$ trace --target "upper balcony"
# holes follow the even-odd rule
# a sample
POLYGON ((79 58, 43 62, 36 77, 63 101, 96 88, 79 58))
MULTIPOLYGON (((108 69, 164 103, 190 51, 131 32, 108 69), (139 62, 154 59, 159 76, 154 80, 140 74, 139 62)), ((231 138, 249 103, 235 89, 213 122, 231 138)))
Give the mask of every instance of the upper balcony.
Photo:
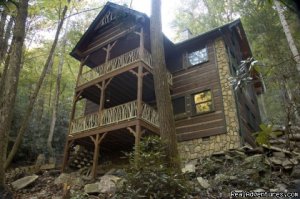
POLYGON ((137 111, 137 101, 132 101, 127 103, 116 106, 102 110, 102 111, 83 116, 84 117, 77 118, 71 121, 69 132, 71 135, 74 134, 86 132, 90 130, 99 130, 100 128, 104 128, 110 125, 118 124, 122 122, 129 121, 136 119, 140 119, 151 125, 156 128, 160 127, 159 126, 158 117, 157 111, 149 105, 143 102, 142 105, 141 118, 138 118, 137 111))
MULTIPOLYGON (((152 59, 151 54, 145 49, 140 47, 132 50, 126 53, 112 59, 108 61, 107 62, 95 67, 84 73, 79 76, 79 78, 77 87, 79 87, 88 84, 92 81, 119 70, 126 68, 126 67, 131 65, 140 61, 144 62, 151 70, 152 68, 152 59)), ((169 84, 171 85, 173 84, 172 79, 172 75, 168 70, 167 75, 169 84)))

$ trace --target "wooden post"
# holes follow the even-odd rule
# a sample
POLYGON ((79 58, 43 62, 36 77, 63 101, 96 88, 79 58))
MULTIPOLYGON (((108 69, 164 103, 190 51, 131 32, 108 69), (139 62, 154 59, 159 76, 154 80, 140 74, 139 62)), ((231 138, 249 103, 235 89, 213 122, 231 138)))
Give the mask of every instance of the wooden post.
POLYGON ((94 144, 94 148, 93 163, 91 175, 92 175, 93 179, 95 179, 97 175, 97 170, 99 154, 100 144, 102 140, 103 140, 107 133, 105 133, 101 136, 101 138, 99 134, 96 135, 96 139, 95 140, 93 136, 90 136, 90 138, 93 142, 94 144))
POLYGON ((81 59, 80 67, 79 70, 76 82, 76 86, 78 86, 81 75, 82 75, 83 67, 84 66, 87 59, 88 59, 89 55, 87 56, 83 59, 81 59))
POLYGON ((137 82, 137 118, 140 119, 141 119, 142 113, 142 98, 143 92, 142 94, 143 88, 143 67, 141 66, 138 67, 137 82))
POLYGON ((142 58, 143 60, 144 56, 144 31, 142 27, 141 28, 140 32, 135 31, 134 33, 138 35, 139 35, 140 40, 139 47, 139 54, 140 58, 142 58))
POLYGON ((101 82, 101 85, 97 84, 96 85, 99 89, 101 93, 100 94, 99 109, 100 116, 99 118, 100 126, 102 123, 102 112, 104 108, 105 98, 105 90, 110 82, 111 82, 112 78, 110 78, 105 84, 105 80, 101 82))

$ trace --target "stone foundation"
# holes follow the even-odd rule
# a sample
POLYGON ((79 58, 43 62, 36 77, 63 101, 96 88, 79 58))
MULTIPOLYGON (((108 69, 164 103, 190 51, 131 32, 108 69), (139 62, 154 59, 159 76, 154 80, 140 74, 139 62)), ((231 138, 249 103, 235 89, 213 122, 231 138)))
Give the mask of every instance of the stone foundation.
POLYGON ((222 94, 224 110, 224 114, 226 122, 226 126, 227 132, 223 134, 212 136, 205 138, 196 139, 178 143, 179 152, 181 156, 182 161, 187 161, 201 157, 209 155, 215 152, 228 150, 240 147, 240 143, 239 126, 234 95, 232 87, 229 82, 228 78, 230 77, 230 71, 228 57, 225 47, 224 41, 220 38, 215 40, 214 44, 216 55, 216 60, 219 73, 221 90, 222 90, 222 94))

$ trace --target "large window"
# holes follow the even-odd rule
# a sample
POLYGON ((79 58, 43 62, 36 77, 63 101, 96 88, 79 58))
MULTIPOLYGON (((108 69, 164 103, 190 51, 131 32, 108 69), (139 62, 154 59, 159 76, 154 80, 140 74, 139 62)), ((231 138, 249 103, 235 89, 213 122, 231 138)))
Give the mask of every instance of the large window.
POLYGON ((188 52, 188 57, 187 57, 189 65, 193 66, 194 65, 195 65, 208 61, 208 57, 207 48, 205 48, 189 53, 188 52))
POLYGON ((194 111, 193 109, 194 114, 199 114, 208 112, 213 111, 213 106, 212 95, 211 90, 207 90, 207 91, 200 92, 193 95, 192 94, 193 99, 194 111))

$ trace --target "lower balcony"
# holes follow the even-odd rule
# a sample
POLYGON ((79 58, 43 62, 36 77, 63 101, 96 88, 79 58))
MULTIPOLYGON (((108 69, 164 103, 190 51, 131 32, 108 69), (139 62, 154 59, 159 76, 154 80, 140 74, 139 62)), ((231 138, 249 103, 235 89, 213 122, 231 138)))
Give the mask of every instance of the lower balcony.
MULTIPOLYGON (((71 121, 70 130, 70 134, 75 134, 111 125, 117 124, 121 122, 137 119, 137 101, 132 101, 127 103, 110 108, 102 110, 101 112, 94 113, 75 119, 71 121)), ((156 127, 159 127, 158 116, 157 111, 149 105, 143 102, 142 106, 142 110, 141 119, 146 122, 156 127)))

